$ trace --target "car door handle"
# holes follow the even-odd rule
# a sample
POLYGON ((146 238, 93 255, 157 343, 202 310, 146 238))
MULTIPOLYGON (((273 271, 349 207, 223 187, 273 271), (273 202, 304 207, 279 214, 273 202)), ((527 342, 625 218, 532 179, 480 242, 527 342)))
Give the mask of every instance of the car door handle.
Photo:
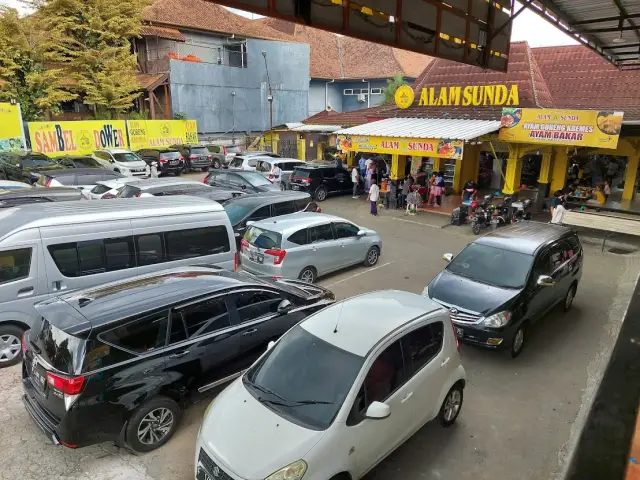
POLYGON ((230 333, 226 333, 218 336, 213 339, 213 342, 216 342, 224 340, 230 337, 231 337, 231 335, 230 333))
POLYGON ((178 359, 183 357, 190 353, 189 352, 188 350, 184 350, 186 351, 177 352, 170 355, 169 354, 169 359, 178 359))
POLYGON ((450 361, 450 357, 447 357, 446 359, 442 361, 441 366, 442 367, 446 366, 449 362, 450 361))
POLYGON ((23 297, 31 295, 34 293, 34 288, 32 287, 27 287, 19 290, 18 289, 17 296, 19 297, 23 297))
POLYGON ((405 396, 401 401, 403 404, 409 400, 412 397, 413 393, 414 392, 410 392, 405 395, 405 396))
POLYGON ((242 336, 248 336, 252 335, 257 332, 258 332, 258 329, 250 329, 252 330, 248 330, 243 333, 242 336))

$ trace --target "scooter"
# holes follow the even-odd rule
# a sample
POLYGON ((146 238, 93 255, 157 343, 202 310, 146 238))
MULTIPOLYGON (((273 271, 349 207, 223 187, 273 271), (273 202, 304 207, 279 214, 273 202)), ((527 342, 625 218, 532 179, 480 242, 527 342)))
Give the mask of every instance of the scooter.
POLYGON ((518 221, 527 220, 531 220, 531 214, 530 210, 532 203, 533 203, 531 199, 526 199, 522 201, 513 202, 512 205, 514 210, 513 215, 515 220, 518 221))
POLYGON ((514 216, 513 199, 511 196, 506 196, 502 204, 496 207, 496 211, 493 216, 493 218, 495 221, 494 228, 505 225, 511 224, 514 220, 514 216))
POLYGON ((470 219, 471 231, 476 235, 480 234, 481 230, 490 227, 494 221, 493 216, 495 208, 492 204, 493 196, 490 194, 485 196, 481 202, 475 201, 471 203, 470 208, 472 212, 470 219))

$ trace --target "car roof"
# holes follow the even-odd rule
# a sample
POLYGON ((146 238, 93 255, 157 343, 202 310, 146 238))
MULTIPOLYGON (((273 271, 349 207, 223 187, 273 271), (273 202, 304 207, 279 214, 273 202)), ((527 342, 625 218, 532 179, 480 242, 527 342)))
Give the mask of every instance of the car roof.
POLYGON ((566 235, 572 231, 569 228, 557 225, 535 222, 530 222, 526 221, 507 227, 498 229, 475 240, 475 244, 485 245, 530 255, 534 255, 540 248, 566 235))
POLYGON ((367 293, 338 302, 326 308, 299 323, 301 327, 313 335, 345 351, 364 357, 381 341, 400 328, 414 320, 436 312, 444 311, 442 307, 427 297, 408 292, 395 290, 387 290, 367 293))
POLYGON ((82 193, 79 189, 72 187, 67 187, 64 186, 60 187, 38 188, 25 188, 6 190, 0 190, 0 200, 6 200, 10 198, 25 197, 49 197, 74 195, 82 199, 82 193))
POLYGON ((286 191, 274 191, 272 192, 266 192, 253 194, 249 194, 229 200, 228 203, 257 205, 273 203, 279 200, 284 201, 307 198, 311 201, 310 194, 304 192, 286 191))
POLYGON ((144 189, 162 186, 170 186, 190 184, 196 184, 205 186, 209 186, 207 184, 194 180, 188 179, 184 179, 172 177, 163 177, 159 178, 139 179, 128 184, 140 189, 144 189))
POLYGON ((19 150, 15 151, 4 151, 0 152, 0 155, 18 156, 23 157, 31 156, 31 155, 44 157, 49 158, 46 154, 29 150, 25 151, 26 150, 19 150))
POLYGON ((109 180, 105 180, 94 182, 98 185, 102 185, 107 187, 112 188, 125 185, 139 181, 139 179, 130 177, 124 177, 122 178, 117 178, 109 180))
POLYGON ((331 215, 313 212, 299 212, 270 218, 253 223, 252 225, 272 232, 281 233, 291 229, 296 229, 307 228, 331 222, 345 222, 352 223, 342 218, 331 215))
POLYGON ((336 168, 335 164, 330 165, 306 163, 306 164, 295 168, 298 169, 303 169, 316 170, 326 168, 336 168))
POLYGON ((277 158, 271 157, 263 157, 265 161, 266 160, 267 160, 272 163, 278 164, 279 163, 290 162, 294 162, 307 163, 303 160, 292 158, 285 158, 281 157, 277 158))
POLYGON ((53 177, 74 174, 78 175, 101 174, 108 172, 112 174, 114 173, 113 171, 108 169, 102 168, 66 168, 68 169, 50 170, 44 171, 39 173, 46 176, 53 177))
POLYGON ((93 327, 101 327, 131 316, 153 311, 163 307, 216 293, 232 287, 264 287, 267 283, 252 275, 230 271, 211 265, 199 265, 174 268, 91 287, 56 297, 53 301, 41 303, 38 307, 39 313, 58 327, 70 334, 75 334, 93 327), (84 317, 89 325, 78 321, 77 316, 68 320, 63 317, 64 306, 60 307, 60 301, 65 303, 84 317), (48 317, 57 313, 62 314, 55 318, 48 317))
POLYGON ((98 149, 94 151, 100 151, 112 153, 133 153, 132 151, 128 149, 118 148, 109 148, 105 149, 98 149))

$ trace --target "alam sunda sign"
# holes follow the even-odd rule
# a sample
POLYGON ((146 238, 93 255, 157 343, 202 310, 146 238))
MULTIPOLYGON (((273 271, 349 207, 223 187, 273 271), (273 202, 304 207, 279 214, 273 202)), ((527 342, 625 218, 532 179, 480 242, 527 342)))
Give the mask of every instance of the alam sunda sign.
MULTIPOLYGON (((419 92, 418 106, 519 106, 519 92, 516 84, 510 86, 499 84, 493 85, 458 86, 428 87, 422 88, 419 92)), ((397 107, 405 109, 411 107, 415 100, 415 92, 409 85, 403 85, 397 89, 394 97, 397 107)))

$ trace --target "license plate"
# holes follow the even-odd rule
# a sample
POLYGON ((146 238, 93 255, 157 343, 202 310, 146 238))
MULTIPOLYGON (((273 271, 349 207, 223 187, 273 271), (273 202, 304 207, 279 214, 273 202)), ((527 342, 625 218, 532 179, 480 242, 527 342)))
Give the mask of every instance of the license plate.
POLYGON ((300 188, 299 186, 295 185, 291 185, 292 190, 299 190, 300 188))
POLYGON ((249 251, 249 259, 254 262, 262 264, 264 260, 264 255, 258 252, 249 251))
POLYGON ((46 374, 43 367, 39 365, 39 364, 35 359, 32 363, 31 370, 31 374, 32 380, 36 387, 42 391, 45 389, 46 381, 46 374))
POLYGON ((178 163, 178 162, 177 160, 173 160, 169 162, 169 164, 174 165, 178 163))
POLYGON ((464 337, 464 330, 461 328, 455 327, 457 337, 460 338, 464 337))

